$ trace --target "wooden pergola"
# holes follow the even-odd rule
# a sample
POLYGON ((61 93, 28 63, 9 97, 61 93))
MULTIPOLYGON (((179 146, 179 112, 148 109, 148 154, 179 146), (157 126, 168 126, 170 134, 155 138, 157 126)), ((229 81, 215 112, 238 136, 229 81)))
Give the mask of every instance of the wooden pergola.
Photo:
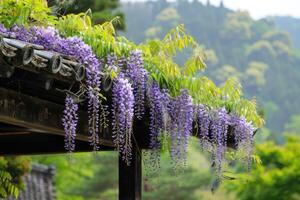
MULTIPOLYGON (((41 46, 30 44, 8 37, 4 35, 0 36, 0 146, 0 155, 24 155, 66 153, 64 146, 64 133, 61 120, 64 107, 64 101, 67 89, 80 87, 79 81, 84 80, 85 69, 74 58, 54 52, 47 51, 41 46)), ((146 112, 145 118, 140 121, 135 119, 133 130, 133 136, 132 163, 128 167, 119 157, 119 199, 130 200, 136 200, 141 199, 142 181, 141 150, 148 148, 149 134, 149 117, 146 112)), ((79 118, 76 141, 76 152, 87 152, 93 150, 88 139, 87 114, 84 100, 80 105, 79 118)), ((100 151, 115 150, 111 135, 111 127, 100 132, 100 151)), ((232 145, 233 137, 229 136, 228 140, 232 145)), ((108 91, 108 103, 110 100, 108 91)))

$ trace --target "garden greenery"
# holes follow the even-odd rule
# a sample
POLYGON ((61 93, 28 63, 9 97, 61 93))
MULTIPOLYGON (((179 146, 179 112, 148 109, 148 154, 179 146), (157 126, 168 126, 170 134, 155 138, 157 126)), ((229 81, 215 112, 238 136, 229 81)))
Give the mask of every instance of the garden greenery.
MULTIPOLYGON (((29 0, 20 2, 15 0, 5 0, 0 2, 0 22, 5 25, 0 26, 0 31, 13 36, 20 40, 41 45, 46 49, 72 56, 79 62, 86 66, 86 81, 81 85, 84 91, 83 95, 87 98, 89 119, 88 121, 90 141, 95 151, 99 149, 99 141, 100 127, 108 127, 107 113, 112 112, 112 131, 113 140, 124 161, 129 165, 131 160, 131 154, 134 120, 144 120, 146 107, 150 109, 150 146, 152 150, 151 156, 153 163, 157 163, 158 154, 163 148, 163 141, 168 143, 171 157, 176 168, 186 164, 186 155, 189 138, 193 134, 199 137, 202 148, 212 153, 212 161, 219 176, 221 174, 223 162, 227 148, 227 140, 230 135, 234 137, 236 148, 245 152, 245 159, 247 166, 251 163, 252 136, 255 130, 263 125, 263 120, 257 113, 255 100, 242 99, 241 85, 234 79, 227 80, 224 85, 218 87, 206 77, 200 76, 201 70, 205 69, 205 52, 193 38, 185 32, 183 25, 179 25, 168 32, 162 40, 156 39, 137 45, 116 34, 114 24, 119 22, 117 18, 100 25, 93 25, 90 16, 84 13, 76 15, 72 14, 57 18, 49 14, 50 10, 44 1, 29 0), (101 89, 107 79, 112 79, 112 110, 107 109, 105 93, 101 89), (192 54, 183 66, 178 66, 174 60, 176 54, 186 48, 193 48, 192 54), (9 16, 6 9, 9 5, 9 16)), ((63 115, 63 123, 66 134, 66 149, 71 152, 75 148, 74 144, 78 119, 77 112, 78 106, 73 94, 66 97, 66 106, 63 115)))

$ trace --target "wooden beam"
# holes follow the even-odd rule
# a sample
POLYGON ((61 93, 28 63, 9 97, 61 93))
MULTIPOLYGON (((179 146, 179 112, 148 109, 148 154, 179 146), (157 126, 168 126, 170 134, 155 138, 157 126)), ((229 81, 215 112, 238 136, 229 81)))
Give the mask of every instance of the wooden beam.
POLYGON ((0 138, 2 136, 15 135, 13 136, 20 135, 27 135, 32 133, 28 132, 24 132, 26 131, 22 132, 20 131, 18 132, 0 132, 0 138))
POLYGON ((141 200, 142 194, 142 164, 141 159, 142 161, 142 155, 135 144, 133 144, 132 151, 132 160, 131 165, 128 166, 122 159, 120 155, 119 158, 119 200, 141 200))
MULTIPOLYGON (((0 156, 21 155, 33 155, 50 154, 67 153, 64 147, 64 137, 62 136, 45 133, 32 133, 25 135, 0 135, 0 156)), ((89 142, 84 141, 80 140, 75 140, 76 147, 74 152, 89 152, 93 151, 93 147, 91 146, 89 142)), ((114 150, 114 148, 107 146, 100 146, 100 151, 114 150)))
MULTIPOLYGON (((34 97, 18 93, 12 90, 10 90, 0 87, 0 122, 13 125, 30 129, 33 132, 48 133, 63 136, 64 133, 61 121, 64 106, 59 104, 54 103, 34 97)), ((88 141, 87 113, 80 110, 79 117, 77 139, 83 141, 88 141)), ((103 145, 113 147, 114 145, 111 138, 111 135, 106 133, 100 133, 100 145, 103 145)))

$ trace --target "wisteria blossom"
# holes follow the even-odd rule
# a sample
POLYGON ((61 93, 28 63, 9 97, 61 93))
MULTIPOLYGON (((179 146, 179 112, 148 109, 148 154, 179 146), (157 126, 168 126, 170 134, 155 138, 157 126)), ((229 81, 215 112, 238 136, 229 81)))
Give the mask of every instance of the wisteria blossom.
POLYGON ((209 134, 210 125, 211 121, 208 110, 206 109, 204 105, 200 104, 200 105, 195 106, 196 117, 198 129, 198 135, 201 146, 203 150, 210 150, 210 144, 209 146, 210 141, 209 134))
POLYGON ((145 105, 144 107, 145 102, 146 84, 148 78, 148 74, 144 67, 141 51, 137 50, 135 50, 131 52, 129 57, 127 61, 127 65, 126 76, 131 80, 133 88, 134 88, 135 106, 135 114, 137 118, 137 119, 141 119, 144 114, 145 110, 145 105))
POLYGON ((182 165, 184 166, 186 164, 187 150, 189 137, 190 137, 192 132, 193 112, 193 108, 192 99, 190 95, 188 94, 187 90, 182 90, 179 96, 171 100, 169 108, 169 112, 171 119, 171 125, 169 130, 171 138, 171 156, 174 163, 179 166, 182 165))
POLYGON ((131 85, 127 80, 121 72, 114 80, 112 91, 112 120, 113 118, 112 126, 113 132, 112 134, 113 140, 124 161, 129 165, 131 161, 132 151, 131 153, 132 147, 132 131, 134 112, 134 100, 133 89, 131 85))
POLYGON ((215 111, 211 125, 211 131, 213 143, 215 144, 215 148, 213 153, 213 159, 217 173, 217 175, 221 175, 222 169, 222 162, 224 158, 224 154, 226 149, 227 143, 227 137, 229 122, 230 119, 225 108, 222 108, 215 111))
POLYGON ((251 123, 247 122, 245 118, 243 117, 239 118, 236 114, 232 114, 231 117, 232 134, 234 135, 235 145, 239 150, 243 150, 244 151, 246 156, 245 157, 244 162, 249 170, 251 166, 251 158, 253 146, 253 136, 254 128, 251 123))
POLYGON ((78 114, 77 116, 78 105, 74 102, 73 98, 69 95, 67 95, 65 102, 65 108, 63 114, 62 120, 65 133, 65 149, 70 152, 74 151, 75 149, 76 128, 78 121, 78 114))

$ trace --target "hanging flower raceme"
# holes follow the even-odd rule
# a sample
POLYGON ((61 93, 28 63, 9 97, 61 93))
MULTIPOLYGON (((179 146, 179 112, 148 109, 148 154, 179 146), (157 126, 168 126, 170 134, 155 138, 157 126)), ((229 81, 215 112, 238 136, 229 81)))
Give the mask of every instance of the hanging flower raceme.
POLYGON ((114 79, 112 93, 112 118, 113 120, 112 125, 113 135, 112 133, 113 140, 118 150, 121 155, 123 160, 129 165, 130 165, 132 153, 132 131, 134 112, 134 100, 133 89, 131 85, 127 79, 126 79, 122 73, 118 73, 120 74, 114 79))
POLYGON ((163 124, 164 126, 163 118, 164 110, 163 99, 163 95, 158 86, 156 82, 153 82, 148 92, 149 105, 150 113, 150 142, 149 147, 152 149, 158 149, 160 148, 159 137, 160 132, 163 131, 163 124))
POLYGON ((150 119, 150 124, 149 128, 150 132, 149 151, 145 151, 145 161, 147 164, 149 172, 157 173, 160 167, 160 156, 162 145, 162 139, 165 135, 167 130, 168 124, 168 111, 167 107, 169 103, 169 96, 165 91, 161 91, 157 83, 154 80, 151 85, 147 89, 147 97, 149 105, 150 119))
POLYGON ((70 152, 74 151, 75 147, 76 129, 77 124, 78 120, 77 109, 78 111, 78 105, 74 102, 73 98, 69 95, 68 94, 65 100, 65 109, 63 113, 63 117, 62 120, 65 133, 65 149, 70 152))
POLYGON ((135 105, 135 115, 138 119, 142 119, 143 114, 144 116, 145 106, 144 108, 145 101, 146 83, 148 78, 148 74, 146 70, 144 68, 143 62, 142 55, 141 51, 135 50, 130 53, 130 56, 127 62, 127 66, 126 75, 131 81, 134 89, 135 105))
POLYGON ((231 120, 232 132, 234 136, 235 144, 236 148, 245 152, 245 155, 244 162, 249 170, 251 166, 251 158, 253 146, 253 136, 254 128, 251 123, 247 122, 245 118, 243 117, 241 118, 234 114, 232 115, 231 116, 231 120))
POLYGON ((96 58, 95 60, 91 60, 91 64, 87 66, 91 66, 86 69, 86 81, 88 88, 87 94, 88 98, 88 110, 89 118, 88 122, 89 126, 89 131, 90 137, 89 137, 91 144, 93 147, 94 151, 97 151, 99 147, 98 148, 99 142, 99 111, 100 101, 99 97, 100 87, 100 70, 101 72, 100 64, 96 58))
POLYGON ((170 101, 169 112, 171 119, 171 124, 169 132, 171 137, 171 156, 174 163, 175 167, 186 164, 187 151, 189 136, 190 138, 192 130, 193 114, 193 108, 192 99, 187 90, 181 90, 180 96, 170 101))
POLYGON ((150 127, 149 125, 150 137, 149 146, 150 150, 145 152, 145 161, 147 164, 148 170, 152 172, 157 172, 160 167, 160 152, 161 146, 159 138, 162 133, 163 129, 163 111, 162 92, 161 92, 159 87, 155 81, 153 81, 147 92, 147 96, 149 104, 150 118, 150 127))
POLYGON ((210 150, 210 144, 209 146, 210 140, 209 135, 209 131, 211 120, 208 111, 205 107, 205 106, 201 104, 194 107, 198 110, 194 111, 197 112, 196 115, 197 124, 198 128, 198 135, 201 146, 203 150, 210 150))
POLYGON ((211 131, 213 143, 215 145, 213 155, 213 160, 217 174, 219 177, 221 175, 222 169, 222 163, 227 144, 227 139, 228 127, 230 122, 230 118, 225 108, 223 108, 216 110, 213 114, 213 119, 211 125, 211 131))

